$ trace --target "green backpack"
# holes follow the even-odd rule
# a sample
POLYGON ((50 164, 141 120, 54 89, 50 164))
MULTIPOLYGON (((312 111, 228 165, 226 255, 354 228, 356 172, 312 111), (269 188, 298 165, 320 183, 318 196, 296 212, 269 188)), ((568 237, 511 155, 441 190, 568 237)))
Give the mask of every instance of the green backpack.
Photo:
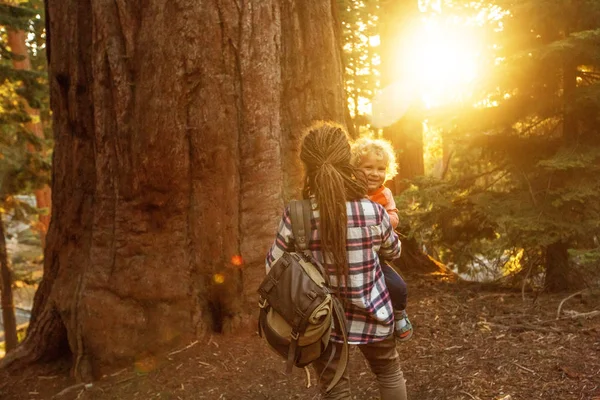
MULTIPOLYGON (((346 368, 348 360, 347 328, 343 307, 340 301, 329 287, 328 276, 319 262, 313 258, 307 247, 309 243, 311 211, 310 200, 290 202, 292 229, 296 247, 296 252, 286 252, 274 264, 258 289, 260 313, 258 323, 259 335, 265 338, 272 349, 286 359, 286 372, 290 374, 293 366, 304 367, 319 358, 328 349, 331 330, 334 324, 343 337, 344 341, 337 370, 326 391, 330 391, 341 378, 346 368)), ((334 346, 328 361, 332 360, 335 354, 334 346)))

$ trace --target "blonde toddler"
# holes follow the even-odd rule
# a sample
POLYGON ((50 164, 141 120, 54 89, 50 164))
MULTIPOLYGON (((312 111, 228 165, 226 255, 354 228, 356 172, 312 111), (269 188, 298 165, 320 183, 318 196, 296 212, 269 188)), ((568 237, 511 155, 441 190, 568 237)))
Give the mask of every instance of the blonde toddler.
MULTIPOLYGON (((397 167, 394 150, 390 143, 382 139, 372 139, 365 136, 355 141, 352 146, 352 164, 364 173, 368 187, 368 196, 371 201, 379 203, 387 212, 394 230, 398 225, 399 221, 398 211, 391 190, 383 185, 386 181, 394 177, 397 172, 397 167)), ((383 263, 382 268, 394 311, 395 321, 395 335, 398 340, 403 341, 410 339, 413 333, 413 329, 406 312, 407 298, 407 285, 400 275, 387 263, 383 263)))

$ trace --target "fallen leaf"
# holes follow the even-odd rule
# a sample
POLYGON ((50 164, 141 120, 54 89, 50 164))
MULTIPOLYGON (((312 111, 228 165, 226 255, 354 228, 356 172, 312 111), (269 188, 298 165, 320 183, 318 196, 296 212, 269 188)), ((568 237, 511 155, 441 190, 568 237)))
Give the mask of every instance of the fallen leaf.
POLYGON ((558 366, 558 370, 563 373, 570 378, 575 379, 579 379, 583 377, 582 375, 578 373, 567 367, 563 366, 558 366))

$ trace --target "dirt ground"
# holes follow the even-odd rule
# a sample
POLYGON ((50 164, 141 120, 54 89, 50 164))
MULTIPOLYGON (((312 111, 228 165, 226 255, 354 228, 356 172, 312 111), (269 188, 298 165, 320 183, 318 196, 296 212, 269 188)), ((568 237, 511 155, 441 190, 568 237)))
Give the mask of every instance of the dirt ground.
MULTIPOLYGON (((406 276, 409 287, 409 315, 415 327, 413 340, 398 346, 410 400, 497 400, 563 399, 600 400, 600 315, 593 311, 600 310, 600 296, 587 292, 564 301, 560 320, 555 320, 560 302, 569 294, 541 295, 527 294, 524 302, 521 292, 485 285, 461 282, 455 283, 431 275, 406 276)), ((200 399, 317 399, 316 378, 312 372, 309 388, 305 371, 298 369, 290 376, 285 375, 283 361, 272 354, 255 331, 232 336, 214 335, 181 347, 160 358, 147 358, 89 385, 77 384, 69 376, 69 365, 67 361, 32 367, 11 376, 0 370, 0 400, 58 399, 62 400, 143 399, 195 400, 200 399)), ((350 372, 354 399, 377 399, 377 390, 373 378, 359 352, 355 348, 351 354, 350 372)))

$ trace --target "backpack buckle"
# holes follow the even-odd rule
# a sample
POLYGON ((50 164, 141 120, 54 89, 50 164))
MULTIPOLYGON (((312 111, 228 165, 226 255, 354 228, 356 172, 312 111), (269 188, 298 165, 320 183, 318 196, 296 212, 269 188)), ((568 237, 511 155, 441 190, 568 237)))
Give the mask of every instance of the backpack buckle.
POLYGON ((292 330, 290 335, 293 340, 298 340, 299 336, 299 333, 297 331, 293 330, 292 330))
POLYGON ((260 298, 258 303, 259 307, 263 309, 267 307, 267 300, 263 298, 260 298))

